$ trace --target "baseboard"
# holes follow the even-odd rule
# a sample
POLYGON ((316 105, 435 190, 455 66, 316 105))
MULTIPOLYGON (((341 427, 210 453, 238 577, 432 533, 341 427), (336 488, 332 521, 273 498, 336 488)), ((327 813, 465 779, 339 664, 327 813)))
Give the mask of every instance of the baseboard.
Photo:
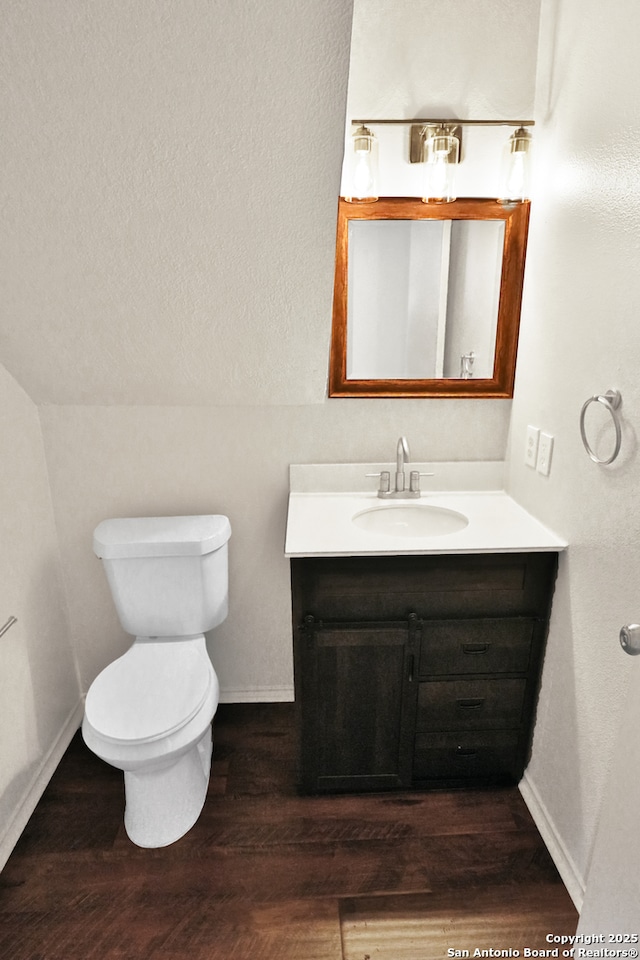
POLYGON ((219 703, 246 703, 291 702, 295 699, 293 686, 287 686, 285 687, 257 687, 249 689, 235 689, 227 688, 220 691, 219 703))
POLYGON ((39 768, 25 792, 21 804, 14 814, 12 819, 0 837, 0 871, 4 867, 44 791, 78 728, 82 720, 84 705, 82 700, 71 712, 58 736, 41 762, 39 768))
POLYGON ((534 784, 525 772, 519 786, 521 794, 567 890, 578 912, 581 913, 585 892, 585 886, 578 870, 563 842, 534 784))

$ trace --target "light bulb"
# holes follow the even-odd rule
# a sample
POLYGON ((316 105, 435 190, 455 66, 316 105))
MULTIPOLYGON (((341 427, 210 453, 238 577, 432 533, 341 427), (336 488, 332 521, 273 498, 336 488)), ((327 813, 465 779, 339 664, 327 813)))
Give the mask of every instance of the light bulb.
POLYGON ((372 169, 370 151, 355 151, 355 159, 353 175, 353 194, 359 199, 370 197, 375 191, 375 178, 372 169))
POLYGON ((370 202, 378 200, 378 144, 375 136, 366 126, 360 126, 353 135, 353 151, 351 157, 350 186, 350 194, 345 197, 348 202, 370 202))
POLYGON ((459 156, 459 140, 446 128, 442 127, 431 132, 425 143, 425 183, 423 197, 423 202, 450 202, 456 199, 455 188, 455 174, 459 156))
POLYGON ((512 134, 506 146, 503 159, 502 182, 500 197, 502 203, 521 202, 527 199, 529 195, 529 163, 531 138, 528 132, 522 126, 512 134))

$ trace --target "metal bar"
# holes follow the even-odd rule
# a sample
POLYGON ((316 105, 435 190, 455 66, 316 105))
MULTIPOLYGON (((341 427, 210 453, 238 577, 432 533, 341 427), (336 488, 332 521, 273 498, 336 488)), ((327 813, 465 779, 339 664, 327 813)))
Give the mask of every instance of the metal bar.
POLYGON ((0 629, 0 638, 9 630, 11 626, 17 622, 17 618, 11 615, 6 622, 0 629))
POLYGON ((456 118, 446 119, 432 119, 413 118, 411 119, 352 119, 351 125, 389 125, 393 124, 404 125, 446 125, 469 126, 473 125, 480 126, 499 126, 520 127, 535 126, 535 120, 465 120, 456 118))

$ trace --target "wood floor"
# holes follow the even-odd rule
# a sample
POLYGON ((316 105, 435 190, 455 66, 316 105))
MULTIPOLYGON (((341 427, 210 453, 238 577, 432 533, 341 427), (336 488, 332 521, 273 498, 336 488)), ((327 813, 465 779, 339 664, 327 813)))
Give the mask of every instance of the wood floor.
POLYGON ((133 846, 123 830, 123 774, 96 759, 76 736, 0 877, 0 957, 12 960, 435 960, 448 957, 447 951, 548 949, 544 935, 575 933, 577 915, 517 789, 303 798, 295 790, 295 743, 292 704, 221 705, 214 724, 215 750, 209 797, 196 827, 180 841, 164 849, 144 850, 133 846))

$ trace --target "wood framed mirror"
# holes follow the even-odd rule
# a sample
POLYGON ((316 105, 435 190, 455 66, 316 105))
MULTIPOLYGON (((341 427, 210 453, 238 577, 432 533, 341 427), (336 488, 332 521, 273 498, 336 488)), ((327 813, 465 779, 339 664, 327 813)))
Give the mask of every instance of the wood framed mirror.
POLYGON ((447 204, 427 204, 416 198, 393 197, 359 205, 339 199, 329 382, 329 397, 451 397, 510 398, 513 394, 530 206, 529 202, 506 204, 491 199, 463 198, 447 204))

